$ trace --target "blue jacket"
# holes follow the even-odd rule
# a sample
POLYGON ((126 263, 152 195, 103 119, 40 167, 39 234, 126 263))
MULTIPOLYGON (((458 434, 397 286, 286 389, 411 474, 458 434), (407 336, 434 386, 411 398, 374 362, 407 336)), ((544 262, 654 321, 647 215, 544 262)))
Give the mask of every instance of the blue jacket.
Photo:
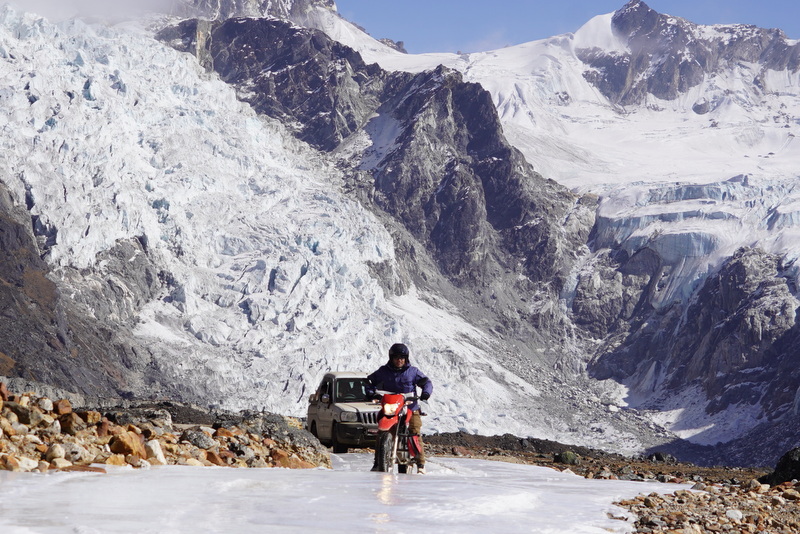
MULTIPOLYGON (((380 390, 395 393, 402 393, 407 394, 416 392, 416 387, 420 387, 423 393, 431 394, 433 390, 433 385, 426 375, 417 368, 407 363, 402 369, 395 369, 389 362, 368 376, 370 387, 367 387, 367 394, 371 396, 375 394, 376 390, 380 390)), ((419 410, 418 402, 413 402, 415 403, 409 407, 413 410, 419 410)))

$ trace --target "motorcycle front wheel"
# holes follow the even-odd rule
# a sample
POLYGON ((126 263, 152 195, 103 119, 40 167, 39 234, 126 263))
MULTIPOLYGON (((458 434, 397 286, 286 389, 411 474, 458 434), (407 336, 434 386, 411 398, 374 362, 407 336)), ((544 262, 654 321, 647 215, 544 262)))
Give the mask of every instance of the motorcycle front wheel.
POLYGON ((393 470, 394 463, 393 452, 393 435, 389 432, 382 432, 378 439, 377 448, 377 465, 378 471, 389 472, 393 470))

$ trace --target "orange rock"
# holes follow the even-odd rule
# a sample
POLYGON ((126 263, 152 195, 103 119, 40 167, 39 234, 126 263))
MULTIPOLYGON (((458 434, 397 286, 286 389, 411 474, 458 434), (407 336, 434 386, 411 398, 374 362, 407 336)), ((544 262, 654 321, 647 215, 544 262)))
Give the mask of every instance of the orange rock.
POLYGON ((0 429, 5 436, 9 437, 14 436, 17 434, 16 430, 12 427, 11 423, 4 417, 0 416, 0 429))
POLYGON ((121 454, 112 454, 105 462, 107 465, 122 466, 128 465, 125 459, 125 455, 121 454))
POLYGON ((95 411, 82 411, 78 412, 78 414, 87 424, 91 425, 95 425, 101 422, 102 416, 99 412, 95 411))
POLYGON ((109 423, 109 433, 114 436, 116 436, 124 433, 128 431, 124 428, 120 426, 113 423, 109 423))
POLYGON ((271 458, 276 465, 280 467, 289 467, 290 462, 289 457, 289 453, 282 449, 274 449, 271 454, 271 458))
POLYGON ((9 400, 9 392, 5 383, 0 382, 0 400, 5 401, 9 400))
POLYGON ((282 449, 276 449, 272 451, 272 459, 277 467, 281 467, 295 469, 302 469, 315 468, 316 466, 282 449))
POLYGON ((108 472, 103 468, 93 466, 81 465, 74 465, 68 467, 62 468, 61 471, 72 471, 85 472, 104 473, 108 472))
POLYGON ((71 402, 67 399, 60 399, 54 403, 54 407, 53 411, 58 415, 62 415, 67 414, 72 412, 72 407, 71 402))
POLYGON ((85 422, 76 414, 70 411, 64 414, 60 415, 58 419, 61 426, 62 432, 72 435, 76 435, 80 431, 86 428, 85 422))
POLYGON ((226 466, 228 465, 226 461, 220 455, 215 452, 211 451, 206 451, 206 460, 211 463, 218 466, 226 466))
POLYGON ((235 434, 231 431, 223 427, 221 427, 215 430, 213 437, 217 438, 222 437, 226 437, 230 438, 235 436, 235 434))
POLYGON ((16 456, 12 455, 7 455, 0 458, 0 469, 11 471, 20 471, 21 469, 20 464, 16 456))
POLYGON ((103 417, 97 427, 97 435, 101 438, 109 436, 110 432, 110 423, 107 418, 103 417))
POLYGON ((125 456, 130 455, 137 455, 141 458, 145 458, 146 454, 143 442, 138 435, 133 432, 128 431, 115 436, 112 439, 109 444, 111 451, 116 454, 121 454, 125 456))

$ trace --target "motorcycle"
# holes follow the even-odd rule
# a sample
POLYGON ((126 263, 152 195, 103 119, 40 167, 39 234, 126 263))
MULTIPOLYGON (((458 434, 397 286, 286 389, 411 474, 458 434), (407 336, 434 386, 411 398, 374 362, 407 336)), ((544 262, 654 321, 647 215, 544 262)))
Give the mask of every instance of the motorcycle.
POLYGON ((381 396, 378 423, 378 433, 376 443, 376 460, 374 470, 386 472, 392 472, 396 463, 397 465, 398 473, 407 473, 410 466, 415 465, 421 448, 418 435, 410 435, 409 426, 413 413, 408 407, 418 399, 415 395, 407 396, 403 394, 386 393, 381 396))

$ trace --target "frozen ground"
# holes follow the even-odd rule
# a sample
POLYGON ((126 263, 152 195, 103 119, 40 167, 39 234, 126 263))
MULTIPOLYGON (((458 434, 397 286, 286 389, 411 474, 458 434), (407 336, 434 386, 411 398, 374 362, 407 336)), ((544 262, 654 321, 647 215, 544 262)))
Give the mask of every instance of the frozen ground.
POLYGON ((101 533, 105 534, 137 532, 152 534, 238 532, 332 532, 399 533, 425 531, 448 532, 560 533, 581 534, 632 531, 632 522, 608 518, 627 516, 627 512, 611 502, 643 493, 674 491, 680 486, 649 483, 591 480, 541 467, 479 460, 439 458, 429 463, 427 476, 370 473, 371 457, 363 452, 333 456, 334 470, 243 469, 169 466, 147 470, 115 469, 105 475, 85 473, 53 473, 44 475, 0 472, 0 531, 7 534, 101 533))

